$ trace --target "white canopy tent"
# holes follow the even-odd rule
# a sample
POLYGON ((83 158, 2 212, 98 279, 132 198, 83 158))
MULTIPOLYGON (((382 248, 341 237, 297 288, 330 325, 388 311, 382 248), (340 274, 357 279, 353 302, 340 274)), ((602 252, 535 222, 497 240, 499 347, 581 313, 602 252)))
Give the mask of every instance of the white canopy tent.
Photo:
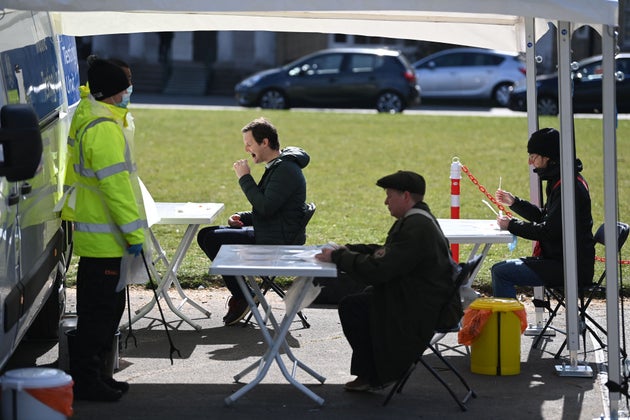
POLYGON ((458 0, 351 0, 347 1, 329 0, 279 0, 265 1, 255 0, 223 1, 189 0, 168 1, 162 0, 110 0, 106 2, 95 0, 0 0, 0 6, 6 9, 56 11, 59 28, 68 35, 90 35, 139 32, 209 30, 266 30, 296 32, 342 33, 412 39, 418 39, 516 51, 525 51, 525 18, 537 18, 537 31, 541 36, 546 30, 544 19, 596 25, 617 23, 617 0, 532 0, 520 1, 488 0, 480 1, 458 0))
MULTIPOLYGON (((208 30, 268 30, 286 32, 340 33, 426 40, 523 52, 527 52, 528 116, 530 133, 538 128, 535 102, 535 41, 547 31, 547 21, 558 26, 558 55, 562 178, 573 178, 574 154, 570 70, 570 37, 572 29, 587 24, 599 31, 602 37, 603 67, 603 91, 604 192, 606 233, 606 266, 609 286, 614 286, 619 274, 616 251, 617 190, 614 67, 615 41, 614 30, 618 23, 618 0, 309 0, 240 0, 236 1, 200 0, 0 0, 0 9, 51 11, 60 32, 76 36, 119 33, 208 30)), ((575 245, 575 229, 564 229, 568 340, 572 368, 577 369, 577 351, 579 347, 577 316, 577 259, 575 245)), ((617 383, 621 381, 619 334, 618 291, 616 287, 607 287, 607 298, 609 379, 617 383)), ((575 226, 574 185, 567 182, 562 192, 564 226, 575 226)), ((610 394, 610 415, 616 419, 619 394, 610 394)))

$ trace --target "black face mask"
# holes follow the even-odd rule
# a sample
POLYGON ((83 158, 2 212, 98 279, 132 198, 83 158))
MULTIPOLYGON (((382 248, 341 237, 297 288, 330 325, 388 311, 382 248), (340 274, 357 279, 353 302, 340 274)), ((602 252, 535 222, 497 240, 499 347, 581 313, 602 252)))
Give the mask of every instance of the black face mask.
POLYGON ((560 172, 560 165, 553 161, 549 161, 547 167, 543 168, 536 168, 532 171, 537 174, 538 174, 541 180, 545 180, 552 179, 559 176, 560 172))

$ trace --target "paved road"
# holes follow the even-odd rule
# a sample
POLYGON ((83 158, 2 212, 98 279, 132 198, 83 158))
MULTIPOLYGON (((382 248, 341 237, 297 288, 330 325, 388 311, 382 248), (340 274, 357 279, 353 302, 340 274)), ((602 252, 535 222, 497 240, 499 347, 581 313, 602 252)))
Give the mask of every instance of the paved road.
MULTIPOLYGON (((252 326, 223 327, 221 319, 226 309, 227 294, 223 289, 186 292, 213 314, 208 319, 190 305, 183 304, 182 310, 203 327, 197 332, 179 319, 169 309, 164 310, 174 343, 182 356, 175 355, 172 365, 169 359, 169 346, 157 307, 135 324, 133 329, 139 347, 123 347, 117 379, 129 381, 132 389, 120 402, 112 403, 74 402, 75 420, 144 419, 158 420, 183 419, 309 419, 313 418, 340 419, 356 418, 367 419, 441 419, 462 418, 461 411, 442 386, 421 365, 412 375, 402 394, 396 395, 387 407, 382 407, 386 391, 364 394, 343 392, 343 384, 352 378, 349 374, 350 349, 342 333, 336 309, 330 306, 314 306, 304 310, 312 327, 305 330, 300 322, 294 322, 287 342, 298 358, 327 378, 323 385, 299 370, 296 377, 326 401, 320 406, 286 382, 277 366, 272 366, 267 377, 257 386, 228 408, 223 399, 243 386, 234 382, 233 376, 259 358, 265 350, 260 331, 252 326)), ((470 373, 468 355, 463 347, 444 351, 448 358, 461 371, 477 393, 477 397, 468 403, 467 419, 593 419, 606 414, 607 402, 601 397, 606 375, 601 371, 603 352, 589 352, 586 357, 596 375, 592 378, 559 377, 555 370, 562 363, 551 356, 564 340, 561 335, 545 343, 544 350, 531 350, 531 337, 521 337, 521 372, 512 376, 489 376, 470 373)), ((27 342, 11 362, 10 368, 39 365, 56 366, 58 349, 55 343, 27 342)), ((137 309, 150 300, 152 294, 142 290, 132 293, 132 308, 137 309)), ((441 371, 460 396, 464 388, 447 372, 441 371)), ((283 313, 283 302, 272 296, 274 312, 283 313)), ((456 334, 449 334, 444 340, 445 344, 456 345, 456 334)), ((74 290, 69 289, 69 309, 73 310, 74 290)), ((433 355, 425 358, 432 365, 442 369, 433 355)), ((182 304, 174 289, 171 294, 176 304, 182 304)), ((530 303, 526 302, 530 317, 533 312, 530 303)), ((244 383, 252 379, 251 374, 244 378, 244 383)), ((122 331, 123 343, 128 332, 122 331)))

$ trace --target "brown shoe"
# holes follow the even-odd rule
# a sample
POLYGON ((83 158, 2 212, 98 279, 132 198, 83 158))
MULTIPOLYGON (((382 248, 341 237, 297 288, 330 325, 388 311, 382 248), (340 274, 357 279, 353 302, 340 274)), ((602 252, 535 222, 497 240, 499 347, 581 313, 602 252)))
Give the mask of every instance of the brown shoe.
POLYGON ((231 297, 228 302, 228 313, 223 317, 224 325, 229 326, 236 324, 248 314, 250 310, 249 306, 247 302, 244 298, 238 299, 240 298, 231 297))
POLYGON ((346 391, 355 392, 366 392, 370 391, 371 387, 369 381, 363 379, 359 377, 356 378, 356 379, 352 381, 347 383, 343 386, 346 391))

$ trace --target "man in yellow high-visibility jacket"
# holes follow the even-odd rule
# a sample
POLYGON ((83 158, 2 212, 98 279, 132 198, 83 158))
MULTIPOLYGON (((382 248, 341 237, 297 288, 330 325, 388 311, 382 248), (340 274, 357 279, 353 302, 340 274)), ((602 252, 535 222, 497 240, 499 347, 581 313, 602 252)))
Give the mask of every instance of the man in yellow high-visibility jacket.
POLYGON ((118 66, 105 60, 98 59, 91 62, 88 72, 90 95, 82 99, 74 115, 72 125, 76 130, 68 161, 67 178, 72 184, 64 199, 62 218, 73 223, 73 251, 80 257, 77 275, 77 331, 70 367, 74 382, 74 396, 77 400, 116 401, 129 389, 128 383, 115 380, 105 372, 106 356, 111 353, 113 340, 125 307, 124 288, 119 286, 122 259, 125 254, 140 255, 145 239, 146 220, 132 154, 133 130, 129 130, 126 117, 131 85, 123 70, 118 66))

